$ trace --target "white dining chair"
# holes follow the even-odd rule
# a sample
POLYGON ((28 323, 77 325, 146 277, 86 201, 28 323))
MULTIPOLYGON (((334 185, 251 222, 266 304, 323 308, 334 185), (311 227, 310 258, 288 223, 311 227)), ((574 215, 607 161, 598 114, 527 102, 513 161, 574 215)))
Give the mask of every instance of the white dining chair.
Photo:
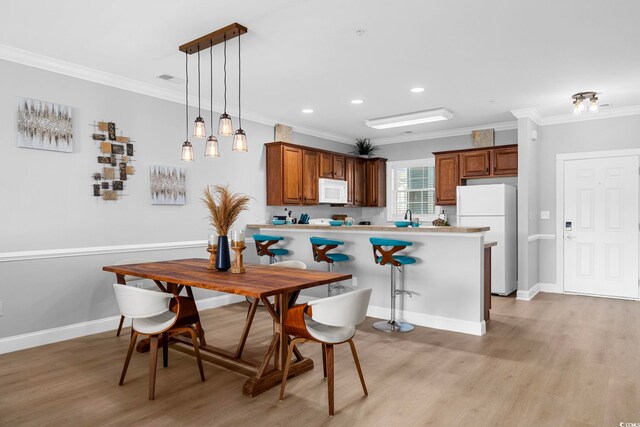
MULTIPOLYGON (((134 282, 138 283, 142 283, 146 287, 151 287, 148 285, 155 285, 153 281, 149 279, 134 276, 126 275, 125 274, 124 279, 127 285, 134 282)), ((135 259, 126 259, 117 261, 114 265, 124 265, 154 262, 155 260, 146 259, 142 258, 137 258, 135 259)), ((117 331, 116 336, 120 336, 122 328, 124 323, 125 317, 121 315, 117 331)))
POLYGON ((285 261, 276 262, 274 263, 269 265, 269 267, 280 267, 298 269, 307 269, 307 265, 303 262, 295 260, 287 260, 285 261))
POLYGON ((115 283, 113 286, 120 311, 122 315, 133 319, 131 339, 119 384, 123 385, 128 366, 139 334, 149 336, 150 345, 149 376, 149 399, 154 400, 158 344, 158 339, 162 334, 163 356, 163 366, 168 368, 168 341, 171 336, 188 333, 191 337, 200 373, 201 380, 205 381, 203 368, 197 341, 197 334, 193 325, 199 321, 198 313, 193 299, 186 297, 175 296, 170 293, 161 292, 128 286, 115 283))
POLYGON ((365 397, 368 393, 353 339, 356 331, 356 326, 365 320, 372 289, 362 289, 311 301, 305 304, 295 306, 289 309, 284 329, 286 334, 295 337, 290 343, 281 385, 279 399, 284 400, 286 383, 293 353, 297 344, 309 341, 321 343, 323 350, 323 366, 324 376, 327 380, 329 415, 334 415, 334 345, 348 342, 350 346, 365 397))

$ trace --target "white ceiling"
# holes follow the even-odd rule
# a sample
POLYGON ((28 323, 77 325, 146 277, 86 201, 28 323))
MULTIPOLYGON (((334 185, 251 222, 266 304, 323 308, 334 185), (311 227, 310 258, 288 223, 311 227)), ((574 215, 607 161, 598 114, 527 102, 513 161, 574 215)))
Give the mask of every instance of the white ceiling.
MULTIPOLYGON (((250 32, 242 38, 243 110, 285 123, 353 138, 357 137, 386 138, 403 135, 407 129, 417 133, 513 121, 510 110, 535 106, 543 116, 568 114, 573 92, 592 90, 601 92, 600 101, 618 107, 640 105, 640 57, 638 53, 640 2, 633 0, 442 1, 420 0, 268 0, 227 1, 113 0, 102 2, 81 0, 5 2, 0 17, 0 43, 183 93, 184 87, 155 78, 162 73, 184 78, 184 57, 177 46, 235 21, 247 26, 250 32), (366 127, 363 120, 444 106, 455 114, 452 120, 407 128, 376 130, 366 127), (416 85, 426 88, 423 93, 413 94, 409 90, 416 85), (351 105, 351 98, 365 99, 362 105, 351 105), (313 108, 314 114, 302 114, 302 108, 313 108)), ((229 111, 237 112, 237 38, 228 44, 229 111)), ((215 73, 214 96, 217 105, 222 102, 221 70, 222 47, 214 48, 215 73)), ((203 97, 209 98, 208 52, 203 55, 203 97)), ((195 56, 191 56, 191 83, 196 82, 195 56)), ((195 84, 191 84, 191 94, 198 93, 195 84)))

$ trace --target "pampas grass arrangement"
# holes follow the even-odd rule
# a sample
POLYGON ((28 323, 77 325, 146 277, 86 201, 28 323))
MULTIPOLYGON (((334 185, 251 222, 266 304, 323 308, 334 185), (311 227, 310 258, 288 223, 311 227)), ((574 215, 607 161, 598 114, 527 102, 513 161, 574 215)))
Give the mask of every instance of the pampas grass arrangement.
POLYGON ((227 236, 230 229, 242 211, 247 210, 249 201, 249 197, 243 194, 237 193, 232 193, 228 186, 215 185, 213 192, 208 185, 203 191, 203 198, 201 199, 210 212, 208 218, 212 227, 216 230, 219 236, 227 236))

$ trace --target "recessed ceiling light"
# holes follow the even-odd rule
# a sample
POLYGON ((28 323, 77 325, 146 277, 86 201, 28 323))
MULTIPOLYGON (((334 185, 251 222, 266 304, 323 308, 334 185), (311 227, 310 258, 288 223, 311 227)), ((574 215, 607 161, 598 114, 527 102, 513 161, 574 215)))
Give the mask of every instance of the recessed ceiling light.
POLYGON ((303 108, 302 113, 309 114, 314 112, 314 110, 312 109, 304 109, 303 108))
POLYGON ((352 104, 362 104, 364 101, 361 99, 354 99, 350 101, 352 104))
POLYGON ((386 129, 420 124, 450 119, 454 116, 450 111, 444 108, 438 108, 440 109, 429 110, 405 114, 374 119, 365 121, 366 125, 375 129, 386 129))
POLYGON ((421 87, 415 87, 411 89, 411 92, 414 93, 419 93, 424 92, 425 89, 421 87))

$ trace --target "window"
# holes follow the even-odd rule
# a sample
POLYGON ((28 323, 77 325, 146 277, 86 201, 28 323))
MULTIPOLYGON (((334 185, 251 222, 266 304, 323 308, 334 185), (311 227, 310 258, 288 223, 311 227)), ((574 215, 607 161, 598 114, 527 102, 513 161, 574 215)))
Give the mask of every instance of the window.
POLYGON ((415 160, 387 162, 387 177, 388 187, 387 220, 391 221, 403 218, 407 209, 411 210, 414 217, 419 217, 424 221, 431 221, 437 217, 435 201, 435 170, 433 158, 415 160))

